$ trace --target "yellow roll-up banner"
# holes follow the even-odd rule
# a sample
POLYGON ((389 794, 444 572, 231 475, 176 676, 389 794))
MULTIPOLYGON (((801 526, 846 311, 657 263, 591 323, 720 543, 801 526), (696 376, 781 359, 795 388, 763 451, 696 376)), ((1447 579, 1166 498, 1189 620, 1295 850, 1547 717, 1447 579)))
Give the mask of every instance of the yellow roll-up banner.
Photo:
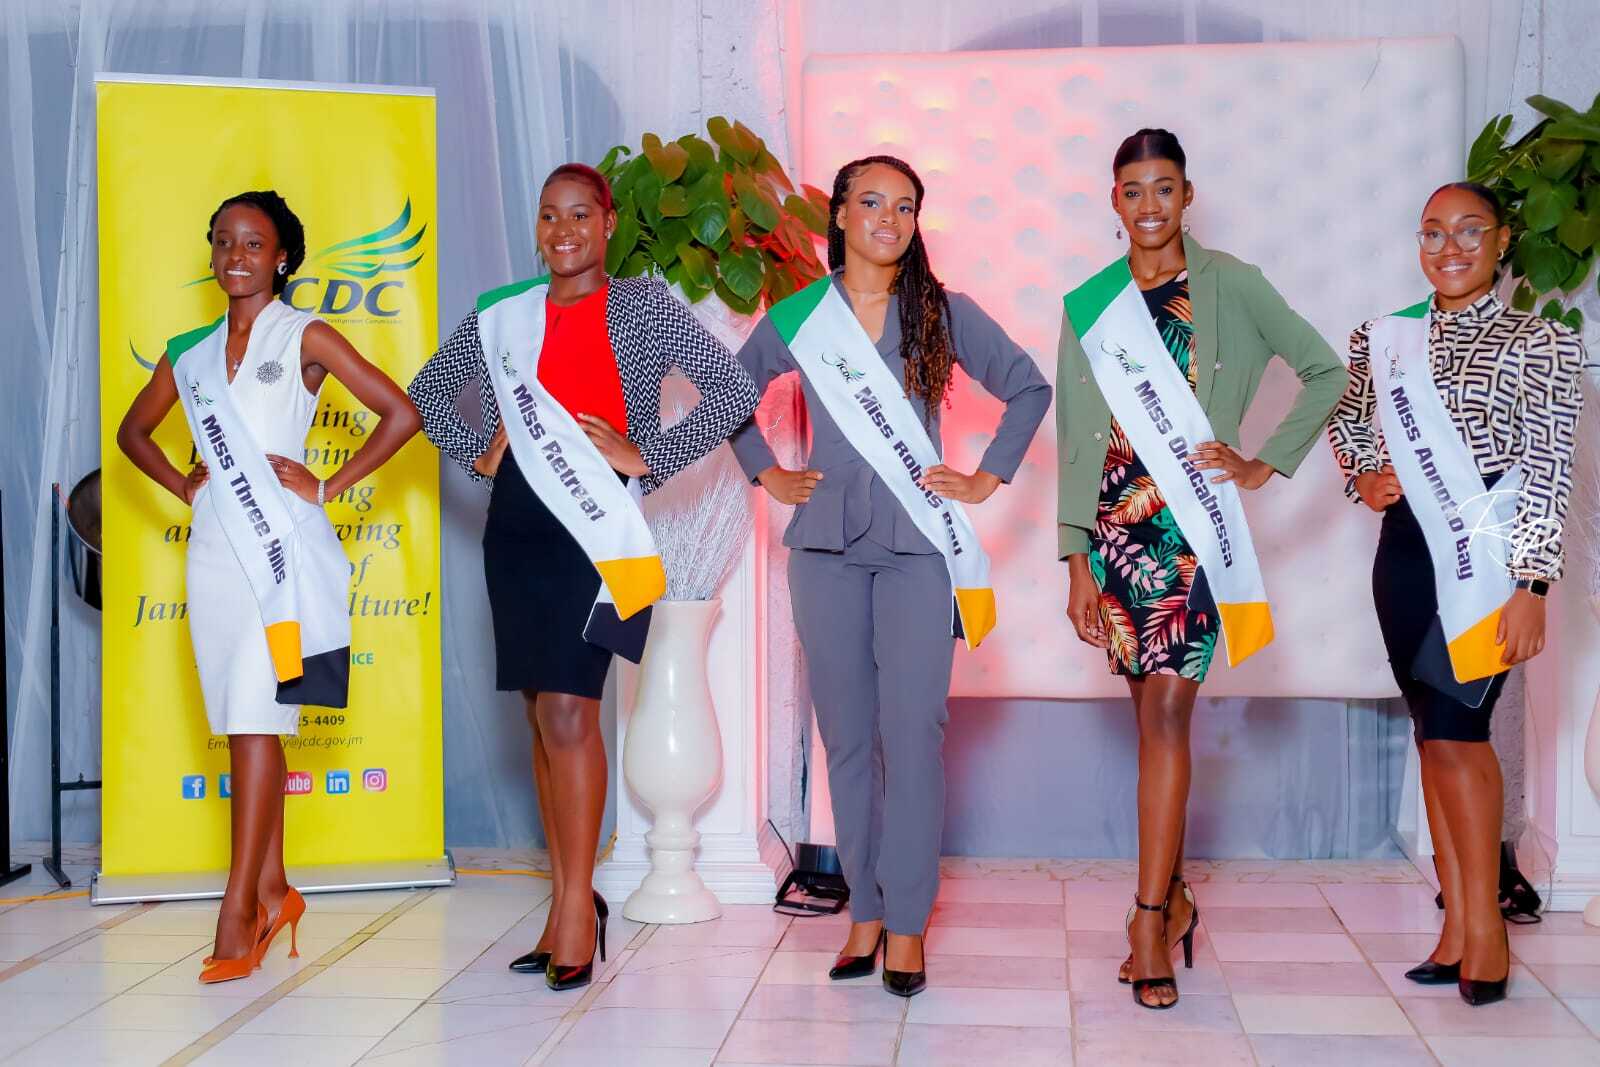
MULTIPOLYGON (((97 79, 103 548, 103 877, 221 871, 229 861, 228 741, 208 732, 189 629, 184 585, 190 510, 135 469, 115 445, 117 425, 163 353, 165 339, 217 319, 227 304, 209 269, 208 220, 222 199, 244 190, 277 189, 305 224, 307 256, 282 298, 332 325, 364 356, 404 387, 436 342, 435 103, 431 90, 107 75, 97 79)), ((286 861, 292 866, 438 862, 443 855, 437 456, 420 434, 378 472, 326 505, 351 567, 348 601, 353 631, 350 700, 345 710, 304 706, 297 736, 286 738, 286 861)), ((318 477, 327 477, 361 446, 377 420, 330 376, 321 392, 302 460, 318 477)), ((197 458, 182 412, 175 408, 155 437, 177 467, 187 472, 197 458)))

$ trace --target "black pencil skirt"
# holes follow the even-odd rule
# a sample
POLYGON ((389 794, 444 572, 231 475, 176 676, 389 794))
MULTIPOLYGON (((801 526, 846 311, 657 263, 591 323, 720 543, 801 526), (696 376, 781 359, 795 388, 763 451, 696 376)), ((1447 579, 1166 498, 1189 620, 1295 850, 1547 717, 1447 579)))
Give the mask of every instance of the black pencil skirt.
POLYGON ((1372 575, 1374 602, 1391 669, 1415 723, 1417 741, 1435 740, 1489 742, 1491 713, 1504 686, 1508 671, 1496 676, 1481 707, 1475 708, 1412 677, 1411 668, 1437 615, 1437 591, 1427 542, 1408 501, 1404 497, 1384 511, 1372 575))
POLYGON ((496 647, 496 688, 503 691, 522 690, 568 694, 599 700, 613 653, 584 639, 584 631, 600 587, 600 577, 584 551, 531 489, 508 449, 496 474, 483 539, 483 558, 496 647))

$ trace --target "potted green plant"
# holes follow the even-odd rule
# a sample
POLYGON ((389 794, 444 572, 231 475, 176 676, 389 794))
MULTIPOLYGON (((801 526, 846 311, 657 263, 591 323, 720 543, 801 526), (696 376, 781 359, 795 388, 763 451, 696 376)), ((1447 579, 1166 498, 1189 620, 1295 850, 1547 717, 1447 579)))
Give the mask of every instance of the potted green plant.
POLYGON ((607 271, 617 277, 657 272, 679 288, 692 305, 713 293, 732 310, 746 317, 821 277, 826 270, 814 246, 814 237, 826 235, 829 197, 819 189, 794 183, 760 137, 739 122, 717 116, 707 122, 708 140, 692 133, 669 142, 652 133, 643 134, 639 155, 621 144, 611 149, 598 167, 612 185, 618 223, 608 247, 607 271))
POLYGON ((1520 138, 1507 144, 1513 116, 1503 115, 1490 120, 1473 143, 1467 162, 1468 177, 1496 191, 1513 232, 1509 260, 1512 275, 1519 280, 1512 297, 1513 305, 1525 311, 1539 307, 1541 314, 1581 331, 1584 313, 1575 305, 1591 275, 1600 244, 1600 96, 1584 111, 1538 94, 1526 100, 1543 118, 1520 138))

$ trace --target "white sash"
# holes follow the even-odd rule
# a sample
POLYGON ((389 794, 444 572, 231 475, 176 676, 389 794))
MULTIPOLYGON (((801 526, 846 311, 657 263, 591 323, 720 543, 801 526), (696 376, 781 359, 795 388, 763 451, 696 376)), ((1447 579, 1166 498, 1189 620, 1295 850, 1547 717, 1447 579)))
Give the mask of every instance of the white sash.
POLYGON ((1370 362, 1379 415, 1392 466, 1426 540, 1434 572, 1439 614, 1456 680, 1464 683, 1502 673, 1504 645, 1495 644, 1501 611, 1515 584, 1493 544, 1513 524, 1522 471, 1515 465, 1488 492, 1470 450, 1461 437, 1432 379, 1428 350, 1431 300, 1374 322, 1370 337, 1370 362))
POLYGON ((1199 443, 1216 439, 1207 415, 1155 327, 1142 293, 1134 283, 1126 259, 1119 259, 1065 298, 1067 311, 1106 403, 1157 485, 1186 541, 1192 546, 1218 609, 1230 667, 1238 664, 1274 639, 1272 618, 1238 487, 1232 482, 1212 483, 1210 472, 1197 469, 1186 457, 1199 443))
MULTIPOLYGON (((350 623, 344 588, 313 588, 300 554, 315 550, 298 532, 289 497, 235 404, 226 371, 226 314, 215 323, 173 338, 167 348, 182 405, 198 450, 209 468, 208 500, 256 598, 279 688, 278 702, 345 707, 348 686, 350 623)), ((291 369, 288 373, 299 376, 301 335, 313 318, 276 300, 261 310, 252 326, 248 349, 291 369)))
POLYGON ((952 631, 965 639, 969 648, 976 648, 997 623, 995 597, 989 581, 989 560, 961 503, 941 497, 917 483, 926 469, 943 462, 899 380, 891 373, 843 297, 826 276, 768 311, 796 362, 840 430, 896 498, 922 534, 942 552, 951 578, 954 597, 952 631))
POLYGON ((639 505, 637 480, 626 487, 571 414, 539 382, 537 374, 544 335, 547 276, 487 292, 478 300, 478 325, 486 361, 512 454, 530 487, 584 551, 601 576, 601 586, 584 637, 638 663, 648 620, 645 610, 666 592, 666 577, 654 540, 639 505), (631 626, 620 625, 639 615, 631 626))

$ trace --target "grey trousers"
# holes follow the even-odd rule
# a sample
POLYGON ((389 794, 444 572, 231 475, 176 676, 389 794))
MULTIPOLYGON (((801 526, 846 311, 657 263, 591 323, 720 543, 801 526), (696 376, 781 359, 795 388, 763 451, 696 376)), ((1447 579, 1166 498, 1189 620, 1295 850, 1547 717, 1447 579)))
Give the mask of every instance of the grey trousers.
POLYGON ((922 935, 937 891, 945 798, 943 743, 954 646, 951 634, 951 584, 943 556, 899 554, 862 537, 841 553, 798 549, 789 554, 789 580, 796 627, 805 655, 819 731, 826 753, 836 837, 854 922, 883 919, 889 932, 922 935))

